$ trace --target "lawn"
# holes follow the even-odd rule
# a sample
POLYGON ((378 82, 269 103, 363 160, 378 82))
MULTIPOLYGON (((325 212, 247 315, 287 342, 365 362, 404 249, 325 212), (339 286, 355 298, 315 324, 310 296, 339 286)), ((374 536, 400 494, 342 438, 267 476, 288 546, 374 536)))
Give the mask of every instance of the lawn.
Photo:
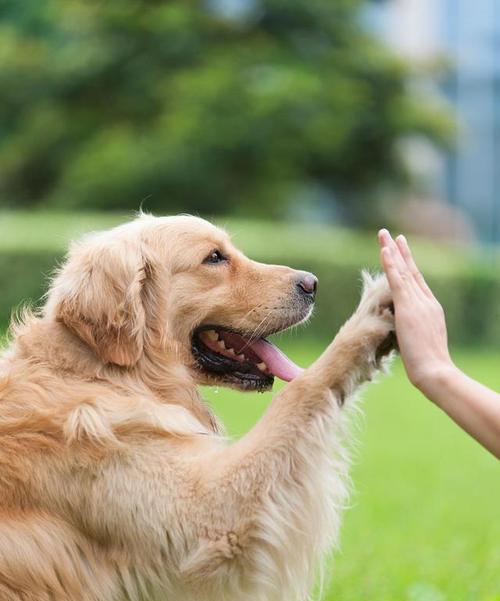
MULTIPOLYGON (((392 374, 366 389, 363 402, 366 417, 357 424, 355 436, 358 442, 353 471, 354 491, 350 508, 346 513, 340 549, 331 560, 332 583, 325 601, 500 601, 500 472, 498 462, 460 431, 449 419, 411 388, 400 365, 396 361, 392 374)), ((4 305, 9 308, 27 296, 40 294, 36 288, 71 239, 85 231, 107 227, 125 220, 116 215, 0 212, 0 266, 7 286, 3 286, 4 305)), ((325 274, 339 274, 338 266, 347 265, 357 275, 360 266, 377 264, 377 249, 373 235, 313 226, 274 225, 261 222, 222 221, 234 235, 234 241, 251 255, 263 259, 274 253, 297 267, 320 256, 326 257, 325 274)), ((231 436, 239 436, 255 423, 271 399, 271 395, 240 394, 224 389, 206 389, 206 396, 224 421, 231 436)), ((457 362, 473 376, 500 391, 500 351, 468 351, 457 352, 457 362)), ((472 258, 454 249, 438 249, 421 241, 416 247, 419 260, 439 277, 446 272, 455 271, 472 258)), ((311 327, 283 338, 283 347, 302 365, 308 365, 322 350, 321 344, 305 337, 312 332, 311 327)), ((324 277, 319 301, 326 296, 325 311, 314 318, 322 325, 315 332, 329 330, 324 318, 338 310, 337 300, 349 293, 347 310, 351 311, 357 299, 357 282, 346 283, 340 294, 328 298, 329 278, 324 277)), ((446 307, 448 315, 458 291, 453 288, 446 307)), ((485 297, 480 286, 481 305, 486 313, 485 297)))
MULTIPOLYGON (((444 415, 409 385, 398 359, 389 375, 367 388, 363 396, 365 418, 358 420, 355 437, 358 441, 353 471, 354 491, 350 508, 346 513, 340 549, 331 560, 332 584, 326 597, 327 601, 500 601, 500 474, 498 462, 463 433, 444 415)), ((206 389, 206 396, 224 421, 231 435, 239 436, 255 423, 271 399, 271 394, 243 394, 223 389, 206 389)), ((500 391, 500 352, 464 351, 457 354, 457 362, 471 375, 500 391)), ((300 363, 307 366, 322 350, 318 345, 295 340, 282 345, 300 363)))

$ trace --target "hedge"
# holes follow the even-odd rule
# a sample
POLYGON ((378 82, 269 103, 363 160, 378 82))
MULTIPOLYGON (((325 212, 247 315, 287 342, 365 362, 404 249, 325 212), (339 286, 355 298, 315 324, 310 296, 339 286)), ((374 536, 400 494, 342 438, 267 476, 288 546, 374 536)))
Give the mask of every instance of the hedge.
MULTIPOLYGON (((301 326, 299 336, 313 335, 324 340, 331 338, 356 305, 360 288, 360 272, 361 268, 378 269, 378 253, 375 236, 358 234, 337 228, 316 226, 272 224, 267 222, 229 220, 224 224, 233 234, 234 242, 255 259, 270 263, 279 263, 314 272, 320 279, 316 312, 307 326, 301 326)), ((42 214, 0 214, 0 324, 4 325, 8 322, 12 309, 27 301, 35 304, 46 289, 50 274, 57 263, 63 260, 67 240, 88 229, 100 229, 124 220, 120 216, 78 215, 63 216, 42 214)), ((438 247, 417 241, 415 247, 417 258, 433 290, 445 308, 451 342, 457 344, 500 345, 500 279, 498 275, 498 262, 458 248, 438 247)))

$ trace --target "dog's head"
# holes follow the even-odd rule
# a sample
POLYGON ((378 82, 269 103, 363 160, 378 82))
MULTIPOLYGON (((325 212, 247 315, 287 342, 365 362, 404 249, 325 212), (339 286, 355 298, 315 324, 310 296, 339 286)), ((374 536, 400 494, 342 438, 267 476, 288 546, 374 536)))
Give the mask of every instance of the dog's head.
POLYGON ((299 370, 273 345, 264 338, 306 319, 312 312, 317 281, 313 275, 282 266, 267 265, 250 260, 235 248, 224 231, 199 218, 186 216, 156 218, 143 216, 133 222, 106 232, 90 235, 72 247, 67 261, 55 279, 48 298, 46 313, 61 322, 84 342, 105 363, 132 369, 145 357, 168 361, 173 353, 192 368, 198 382, 224 384, 243 389, 263 390, 272 387, 274 375, 289 381, 299 370))

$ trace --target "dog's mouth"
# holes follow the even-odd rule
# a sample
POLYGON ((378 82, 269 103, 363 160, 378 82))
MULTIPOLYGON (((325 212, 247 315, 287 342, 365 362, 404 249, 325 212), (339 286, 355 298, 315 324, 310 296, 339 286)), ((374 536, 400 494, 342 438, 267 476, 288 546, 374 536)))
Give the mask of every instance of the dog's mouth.
POLYGON ((294 363, 279 349, 273 344, 264 338, 253 338, 249 335, 214 325, 198 327, 193 334, 191 347, 198 368, 202 370, 210 379, 246 390, 255 390, 262 391, 270 389, 273 384, 275 376, 285 381, 290 381, 300 374, 303 370, 294 363))

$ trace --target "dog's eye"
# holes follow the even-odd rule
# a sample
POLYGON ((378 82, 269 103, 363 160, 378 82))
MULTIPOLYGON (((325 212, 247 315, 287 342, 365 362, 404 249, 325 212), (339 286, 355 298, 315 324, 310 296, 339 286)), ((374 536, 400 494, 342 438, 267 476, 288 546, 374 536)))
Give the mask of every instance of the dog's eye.
POLYGON ((203 263, 208 264, 215 264, 226 261, 228 259, 218 250, 214 250, 204 259, 203 263))

